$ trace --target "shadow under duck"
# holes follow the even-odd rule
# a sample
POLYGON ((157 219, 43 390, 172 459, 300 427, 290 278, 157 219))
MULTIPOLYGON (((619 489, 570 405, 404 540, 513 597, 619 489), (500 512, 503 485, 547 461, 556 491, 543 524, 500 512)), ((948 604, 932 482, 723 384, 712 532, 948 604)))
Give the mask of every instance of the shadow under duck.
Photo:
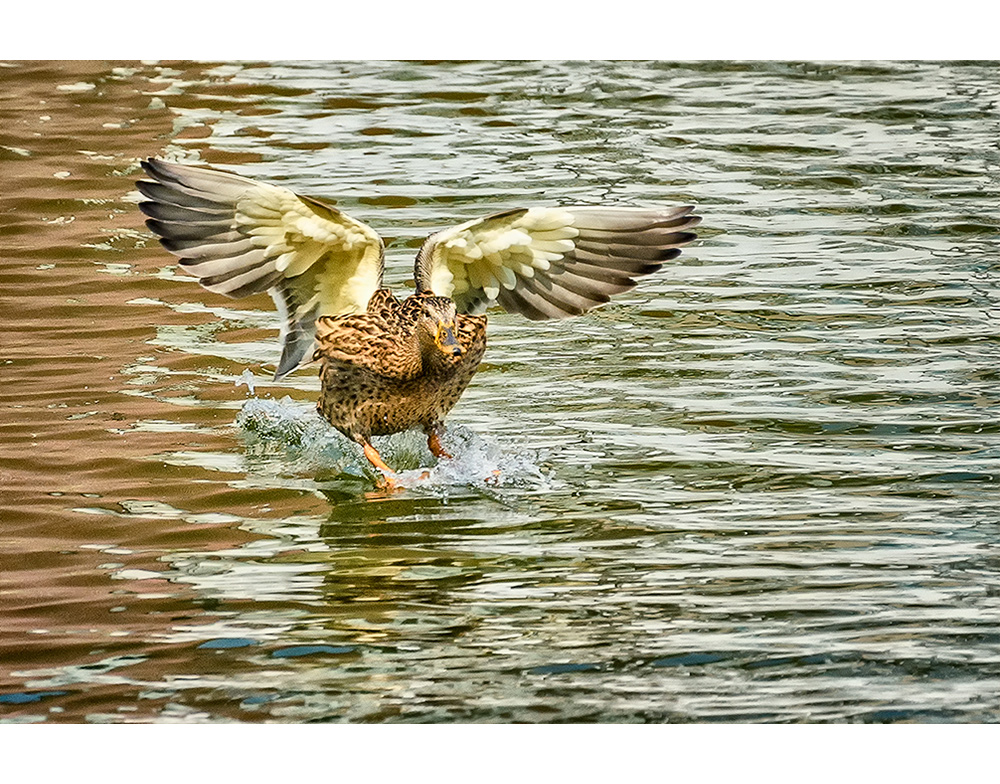
POLYGON ((434 456, 450 458, 442 443, 443 423, 476 372, 486 348, 486 309, 494 305, 534 320, 559 319, 583 313, 636 286, 636 278, 655 272, 697 237, 691 230, 701 221, 691 207, 570 207, 513 209, 440 231, 425 239, 415 261, 416 292, 401 301, 383 287, 384 243, 374 230, 318 198, 295 195, 291 190, 208 168, 150 159, 140 164, 150 179, 137 182, 147 226, 207 290, 236 298, 268 290, 282 318, 282 352, 275 375, 277 380, 309 361, 320 361, 321 393, 316 407, 332 426, 362 447, 367 458, 380 472, 380 487, 393 487, 392 472, 371 443, 371 437, 422 427, 434 456))

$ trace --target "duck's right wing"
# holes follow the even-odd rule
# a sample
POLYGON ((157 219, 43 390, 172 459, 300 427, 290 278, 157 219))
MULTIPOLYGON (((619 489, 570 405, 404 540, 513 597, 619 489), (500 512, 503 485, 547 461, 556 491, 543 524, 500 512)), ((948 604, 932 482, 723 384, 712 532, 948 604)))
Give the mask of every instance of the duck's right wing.
POLYGON ((701 220, 690 207, 579 207, 515 209, 474 220, 429 236, 418 253, 415 274, 417 289, 453 298, 460 312, 478 314, 495 305, 533 320, 559 319, 585 312, 636 286, 636 279, 660 269, 663 263, 680 255, 680 249, 697 238, 692 230, 701 220))
POLYGON ((283 318, 282 351, 275 378, 284 376, 312 354, 316 318, 364 312, 371 296, 381 287, 384 258, 384 243, 374 230, 320 200, 298 195, 285 188, 210 169, 150 159, 141 164, 152 180, 136 183, 146 200, 138 205, 148 219, 146 223, 167 250, 180 258, 180 265, 210 291, 237 298, 268 290, 283 318))

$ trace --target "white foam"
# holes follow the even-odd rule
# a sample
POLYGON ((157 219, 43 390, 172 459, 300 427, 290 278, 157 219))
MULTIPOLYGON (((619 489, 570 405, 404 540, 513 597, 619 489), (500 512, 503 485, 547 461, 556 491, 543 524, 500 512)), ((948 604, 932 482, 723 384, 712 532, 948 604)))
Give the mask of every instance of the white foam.
POLYGON ((235 382, 235 386, 239 387, 239 386, 243 385, 247 387, 248 393, 250 395, 255 395, 255 378, 253 374, 249 369, 245 369, 239 378, 235 382))

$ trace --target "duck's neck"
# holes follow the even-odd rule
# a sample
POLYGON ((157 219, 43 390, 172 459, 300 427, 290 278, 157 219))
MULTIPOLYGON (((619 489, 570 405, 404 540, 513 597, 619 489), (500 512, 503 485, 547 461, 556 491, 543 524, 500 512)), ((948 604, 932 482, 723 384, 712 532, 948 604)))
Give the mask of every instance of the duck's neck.
POLYGON ((414 331, 402 341, 402 349, 399 353, 398 362, 400 372, 406 377, 415 377, 425 372, 424 352, 418 334, 414 331))

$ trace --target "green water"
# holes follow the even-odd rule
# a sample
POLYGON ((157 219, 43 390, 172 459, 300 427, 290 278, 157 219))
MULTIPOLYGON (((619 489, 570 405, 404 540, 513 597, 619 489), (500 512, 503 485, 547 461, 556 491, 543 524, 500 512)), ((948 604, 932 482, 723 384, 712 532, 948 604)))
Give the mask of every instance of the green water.
MULTIPOLYGON (((607 721, 996 721, 1000 716, 1000 480, 998 229, 1000 225, 1000 112, 996 63, 369 63, 205 64, 25 63, 0 66, 0 314, 0 721, 607 721), (404 289, 424 235, 479 215, 528 204, 698 204, 701 239, 658 274, 602 310, 566 322, 534 324, 503 313, 491 316, 487 359, 449 421, 456 460, 397 496, 378 495, 361 453, 315 417, 313 371, 273 384, 277 320, 267 296, 236 302, 205 292, 183 275, 143 227, 133 186, 140 157, 169 154, 330 198, 387 239, 389 284, 404 289), (501 468, 498 487, 481 480, 501 468)), ((412 473, 434 463, 417 433, 380 442, 388 461, 412 473)))

